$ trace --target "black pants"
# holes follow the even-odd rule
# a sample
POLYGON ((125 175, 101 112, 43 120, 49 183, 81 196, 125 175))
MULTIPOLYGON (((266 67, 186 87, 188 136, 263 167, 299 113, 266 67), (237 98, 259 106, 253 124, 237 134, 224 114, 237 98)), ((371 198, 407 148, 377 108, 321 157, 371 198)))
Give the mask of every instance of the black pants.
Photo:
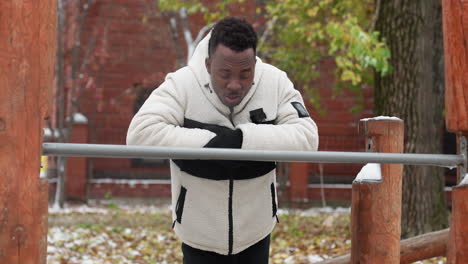
POLYGON ((255 244, 241 252, 237 254, 233 255, 222 255, 212 252, 196 249, 187 245, 182 243, 183 260, 183 264, 268 264, 269 258, 270 236, 269 234, 267 237, 255 244))

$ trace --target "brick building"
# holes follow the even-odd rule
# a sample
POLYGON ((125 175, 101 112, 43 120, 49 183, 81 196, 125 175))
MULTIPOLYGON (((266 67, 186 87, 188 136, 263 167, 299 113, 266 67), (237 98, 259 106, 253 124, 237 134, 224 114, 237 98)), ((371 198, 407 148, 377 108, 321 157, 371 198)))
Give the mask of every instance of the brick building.
MULTIPOLYGON (((75 125, 71 142, 106 144, 125 144, 126 133, 130 120, 149 92, 160 84, 166 74, 177 69, 181 60, 185 58, 185 45, 180 28, 177 37, 171 29, 169 19, 172 14, 158 14, 154 0, 95 0, 91 4, 77 8, 74 0, 65 6, 66 21, 64 50, 65 68, 65 75, 72 76, 73 67, 73 39, 78 39, 80 44, 79 65, 77 74, 83 83, 79 96, 79 112, 86 116, 88 122, 75 125)), ((86 183, 89 183, 89 196, 94 197, 101 197, 108 193, 114 196, 130 196, 153 197, 170 196, 169 174, 166 161, 156 161, 121 159, 98 159, 70 158, 67 179, 68 197, 82 199, 85 195, 86 183)), ((335 66, 332 58, 324 58, 319 64, 320 78, 313 84, 318 90, 325 113, 322 115, 308 107, 312 117, 319 127, 320 141, 319 151, 364 151, 364 140, 358 133, 359 119, 372 116, 373 98, 373 88, 364 88, 364 110, 354 115, 348 110, 356 104, 355 96, 345 92, 338 96, 331 94, 335 83, 333 71, 335 66)), ((326 199, 346 200, 350 198, 349 185, 363 164, 291 164, 285 172, 289 177, 290 187, 285 189, 285 195, 294 200, 320 199, 319 191, 320 174, 324 175, 326 199)), ((247 1, 241 13, 248 20, 256 25, 262 22, 254 10, 262 1, 247 1)), ((190 27, 193 35, 204 26, 203 18, 193 15, 190 19, 190 27)), ((72 82, 69 76, 66 81, 72 82)))

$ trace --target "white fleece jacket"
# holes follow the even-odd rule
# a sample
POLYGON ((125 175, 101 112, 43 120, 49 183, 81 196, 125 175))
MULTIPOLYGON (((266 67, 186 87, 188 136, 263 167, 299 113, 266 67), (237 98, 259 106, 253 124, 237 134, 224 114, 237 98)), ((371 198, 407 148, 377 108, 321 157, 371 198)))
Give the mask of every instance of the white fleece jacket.
MULTIPOLYGON (((303 99, 284 72, 257 59, 255 71, 254 84, 246 96, 232 111, 221 102, 211 87, 210 77, 205 67, 205 60, 208 50, 209 34, 199 44, 188 66, 168 75, 164 83, 153 92, 132 120, 127 135, 127 145, 136 145, 202 148, 218 134, 199 127, 188 126, 188 122, 221 126, 242 131, 242 149, 271 150, 318 150, 318 135, 316 125, 303 106, 303 99)), ((238 253, 266 237, 273 230, 276 220, 275 164, 263 162, 253 163, 240 170, 234 166, 232 170, 209 162, 195 161, 187 162, 188 169, 183 167, 184 163, 171 161, 171 171, 174 230, 183 242, 192 247, 225 255, 238 253), (211 177, 204 177, 205 173, 210 173, 211 177), (192 170, 201 172, 191 174, 192 170)))

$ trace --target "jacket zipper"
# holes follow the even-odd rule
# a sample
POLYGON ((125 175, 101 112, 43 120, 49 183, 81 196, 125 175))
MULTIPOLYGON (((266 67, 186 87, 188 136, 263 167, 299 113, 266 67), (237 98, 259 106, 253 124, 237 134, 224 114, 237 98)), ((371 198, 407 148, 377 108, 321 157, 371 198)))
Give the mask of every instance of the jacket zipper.
POLYGON ((229 247, 228 255, 232 255, 233 245, 233 200, 233 182, 234 182, 232 177, 230 177, 229 182, 229 203, 228 208, 229 228, 229 239, 228 243, 229 247))
POLYGON ((229 120, 231 123, 234 128, 235 126, 233 119, 233 108, 230 108, 229 120))
MULTIPOLYGON (((233 247, 233 184, 234 182, 232 174, 229 180, 229 200, 228 211, 229 225, 229 229, 228 240, 229 238, 228 244, 229 246, 228 255, 232 255, 233 247)), ((233 108, 231 107, 230 109, 229 120, 235 129, 235 125, 233 119, 233 108)))

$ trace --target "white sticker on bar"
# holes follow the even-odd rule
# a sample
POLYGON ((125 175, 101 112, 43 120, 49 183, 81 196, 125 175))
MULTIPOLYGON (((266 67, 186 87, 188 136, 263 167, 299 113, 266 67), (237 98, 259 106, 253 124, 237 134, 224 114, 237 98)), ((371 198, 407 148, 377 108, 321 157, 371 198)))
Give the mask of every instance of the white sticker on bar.
POLYGON ((361 170, 358 174, 354 181, 358 182, 369 181, 374 181, 372 182, 378 181, 382 181, 381 171, 381 167, 380 164, 374 163, 367 163, 361 170))
POLYGON ((399 121, 403 120, 397 117, 383 116, 378 116, 376 117, 360 119, 362 121, 379 120, 393 120, 399 121))

